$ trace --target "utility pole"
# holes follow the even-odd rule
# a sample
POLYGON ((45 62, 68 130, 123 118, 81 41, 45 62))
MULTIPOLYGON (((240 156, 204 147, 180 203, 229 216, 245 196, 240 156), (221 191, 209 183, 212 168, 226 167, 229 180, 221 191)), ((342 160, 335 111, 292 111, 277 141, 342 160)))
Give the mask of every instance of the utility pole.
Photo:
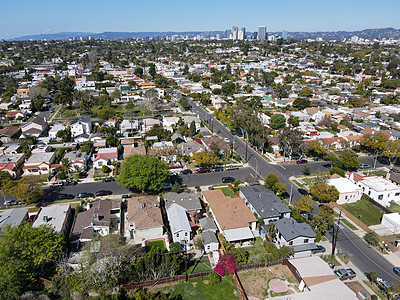
MULTIPOLYGON (((290 206, 291 204, 293 192, 293 184, 291 181, 290 199, 289 204, 290 206)), ((296 172, 293 172, 293 177, 295 173, 296 172)))
MULTIPOLYGON (((334 242, 333 245, 332 252, 331 256, 333 257, 335 253, 336 244, 338 236, 339 228, 340 224, 340 220, 342 212, 340 209, 339 213, 339 217, 338 220, 337 227, 333 242, 334 242)), ((334 226, 333 227, 334 229, 334 226)))

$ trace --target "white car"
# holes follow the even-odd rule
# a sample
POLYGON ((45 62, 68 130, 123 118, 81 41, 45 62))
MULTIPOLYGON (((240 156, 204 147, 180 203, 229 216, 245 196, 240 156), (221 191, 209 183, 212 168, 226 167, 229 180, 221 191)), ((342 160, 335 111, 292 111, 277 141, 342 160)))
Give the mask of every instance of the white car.
POLYGON ((229 138, 224 138, 224 141, 228 143, 230 143, 230 142, 229 138))

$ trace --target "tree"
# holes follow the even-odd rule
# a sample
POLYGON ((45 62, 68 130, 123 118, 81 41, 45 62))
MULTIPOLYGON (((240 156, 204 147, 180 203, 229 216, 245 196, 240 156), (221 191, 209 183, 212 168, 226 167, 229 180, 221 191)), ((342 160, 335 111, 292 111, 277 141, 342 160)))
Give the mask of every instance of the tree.
POLYGON ((60 93, 55 94, 55 102, 61 104, 69 106, 71 106, 73 101, 73 96, 74 92, 75 82, 74 80, 67 76, 58 84, 58 88, 60 91, 60 93))
POLYGON ((339 197, 339 193, 336 188, 325 183, 320 183, 313 185, 310 190, 310 193, 314 200, 323 203, 335 202, 337 201, 339 197))
POLYGON ((157 87, 161 88, 165 88, 169 86, 168 79, 166 77, 162 76, 158 77, 160 78, 156 78, 155 83, 157 86, 157 87))
POLYGON ((35 202, 41 198, 44 193, 42 189, 42 184, 40 176, 25 176, 20 179, 16 180, 9 180, 3 185, 1 190, 2 194, 5 194, 14 196, 21 202, 30 204, 35 202))
POLYGON ((179 103, 182 107, 183 108, 186 110, 189 110, 190 106, 190 105, 187 98, 182 96, 179 101, 179 103))
POLYGON ((16 227, 7 226, 0 231, 0 299, 13 299, 18 297, 26 286, 32 283, 45 273, 48 272, 54 261, 65 249, 65 242, 63 236, 49 226, 32 227, 29 223, 16 227))
POLYGON ((309 195, 303 195, 298 201, 294 202, 294 208, 301 213, 302 212, 311 212, 312 204, 312 202, 309 195))
POLYGON ((396 159, 400 157, 400 140, 396 139, 397 140, 388 140, 386 144, 386 146, 383 152, 382 153, 383 155, 388 157, 390 162, 390 166, 393 167, 393 165, 396 160, 396 159))
POLYGON ((311 107, 311 101, 309 99, 303 98, 296 98, 294 102, 293 101, 293 106, 296 108, 300 110, 302 110, 308 107, 311 107))
POLYGON ((310 141, 304 146, 303 151, 308 157, 314 157, 323 158, 326 154, 327 152, 325 148, 317 141, 310 141))
POLYGON ((386 146, 388 138, 384 133, 380 132, 374 134, 364 135, 361 141, 361 146, 362 144, 363 148, 371 152, 375 152, 382 153, 386 146))
POLYGON ((267 226, 268 233, 268 237, 269 241, 274 242, 276 238, 277 232, 275 224, 271 222, 267 226))
POLYGON ((364 236, 364 240, 370 245, 374 247, 375 247, 379 246, 380 242, 379 238, 378 237, 375 232, 372 231, 367 233, 364 236))
POLYGON ((264 181, 264 186, 269 190, 273 190, 274 187, 277 182, 279 182, 279 179, 277 175, 273 173, 269 173, 271 174, 268 174, 264 181))
POLYGON ((112 100, 117 99, 121 99, 122 95, 121 91, 119 90, 121 89, 116 88, 111 94, 111 96, 112 100))
POLYGON ((57 138, 62 138, 60 139, 64 142, 70 142, 72 139, 71 130, 69 126, 67 128, 63 130, 59 130, 56 135, 57 138))
POLYGON ((86 152, 84 153, 88 154, 90 153, 93 146, 93 143, 90 141, 86 141, 82 143, 80 147, 81 152, 86 152))
POLYGON ((299 93, 301 96, 306 97, 311 97, 313 94, 313 90, 311 88, 305 87, 301 89, 299 93))
POLYGON ((356 170, 360 167, 360 163, 361 164, 359 159, 357 153, 352 150, 343 150, 339 155, 339 167, 345 170, 356 170))
POLYGON ((148 110, 154 111, 156 108, 159 102, 158 93, 155 89, 148 89, 150 90, 146 90, 146 91, 144 94, 145 105, 150 109, 148 110))
POLYGON ((307 176, 311 174, 311 170, 309 166, 305 166, 303 169, 303 174, 307 176))
POLYGON ((221 92, 226 96, 232 95, 235 91, 235 83, 233 81, 229 81, 224 83, 223 83, 221 87, 221 92))
POLYGON ((209 151, 200 151, 202 152, 197 152, 193 154, 193 160, 195 161, 196 165, 198 165, 202 167, 209 166, 213 165, 217 163, 219 159, 217 155, 213 152, 209 151))
POLYGON ((0 188, 9 180, 12 178, 10 174, 8 172, 1 170, 0 171, 0 188))
POLYGON ((143 68, 139 67, 137 67, 136 69, 135 67, 134 73, 136 76, 141 77, 143 76, 143 68))
POLYGON ((155 64, 151 63, 153 64, 150 64, 149 71, 150 76, 152 76, 154 78, 156 74, 155 64))
POLYGON ((223 277, 229 274, 232 275, 237 271, 237 267, 234 256, 230 254, 223 254, 219 259, 217 264, 214 269, 215 272, 222 277, 223 277))
POLYGON ((298 127, 300 124, 299 117, 296 117, 290 116, 288 120, 288 124, 289 124, 294 127, 298 127))
POLYGON ((120 144, 120 140, 116 137, 114 136, 116 135, 108 135, 106 138, 106 145, 110 147, 118 147, 120 144))
POLYGON ((130 189, 134 188, 138 188, 143 190, 154 191, 159 191, 166 182, 168 182, 170 175, 167 164, 159 159, 141 155, 134 155, 127 157, 121 165, 120 174, 117 179, 118 183, 130 189))
POLYGON ((303 136, 302 132, 296 129, 294 129, 289 127, 285 127, 279 135, 279 144, 285 156, 286 156, 286 154, 290 156, 294 154, 299 154, 301 151, 300 147, 302 142, 303 136))
POLYGON ((288 97, 288 92, 286 86, 280 84, 278 85, 277 85, 274 91, 275 96, 279 99, 286 98, 288 97))
POLYGON ((172 187, 171 190, 171 192, 175 192, 175 193, 179 192, 181 188, 179 183, 177 182, 175 182, 172 187))
POLYGON ((105 107, 98 110, 97 114, 98 118, 105 120, 107 120, 111 118, 115 117, 115 109, 111 107, 105 107))
POLYGON ((276 130, 285 127, 286 123, 286 121, 285 117, 281 114, 273 114, 270 119, 270 126, 271 128, 276 130))
POLYGON ((190 125, 189 130, 189 134, 191 137, 195 136, 197 131, 195 121, 193 120, 190 125))

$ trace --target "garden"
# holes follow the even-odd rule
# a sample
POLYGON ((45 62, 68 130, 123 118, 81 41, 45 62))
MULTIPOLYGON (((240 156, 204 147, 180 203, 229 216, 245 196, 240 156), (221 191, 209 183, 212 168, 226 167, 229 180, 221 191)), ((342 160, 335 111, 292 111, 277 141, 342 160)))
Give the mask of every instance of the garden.
POLYGON ((345 209, 350 213, 357 218, 366 225, 369 226, 379 224, 384 213, 383 211, 371 203, 365 198, 365 194, 358 202, 345 204, 344 203, 343 208, 345 209))

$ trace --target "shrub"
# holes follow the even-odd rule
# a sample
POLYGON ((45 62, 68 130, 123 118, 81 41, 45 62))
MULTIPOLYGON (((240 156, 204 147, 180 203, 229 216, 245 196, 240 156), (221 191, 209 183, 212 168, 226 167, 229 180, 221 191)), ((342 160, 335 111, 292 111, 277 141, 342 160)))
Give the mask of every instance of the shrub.
POLYGON ((110 172, 110 168, 108 166, 104 165, 103 165, 101 169, 102 172, 105 173, 109 173, 110 172))
POLYGON ((221 277, 215 272, 213 272, 208 276, 209 282, 211 285, 216 285, 220 283, 221 281, 221 277))
POLYGON ((331 167, 329 170, 331 175, 336 174, 341 175, 339 176, 345 177, 345 171, 342 169, 338 167, 331 167))
POLYGON ((225 254, 220 257, 218 263, 214 269, 215 272, 222 277, 229 274, 232 275, 237 271, 237 268, 234 255, 229 254, 225 254))
POLYGON ((197 192, 201 192, 201 190, 199 186, 195 186, 195 188, 197 192))
POLYGON ((380 241, 378 237, 375 232, 371 231, 371 232, 365 234, 364 236, 364 240, 370 245, 376 247, 380 244, 380 241))

